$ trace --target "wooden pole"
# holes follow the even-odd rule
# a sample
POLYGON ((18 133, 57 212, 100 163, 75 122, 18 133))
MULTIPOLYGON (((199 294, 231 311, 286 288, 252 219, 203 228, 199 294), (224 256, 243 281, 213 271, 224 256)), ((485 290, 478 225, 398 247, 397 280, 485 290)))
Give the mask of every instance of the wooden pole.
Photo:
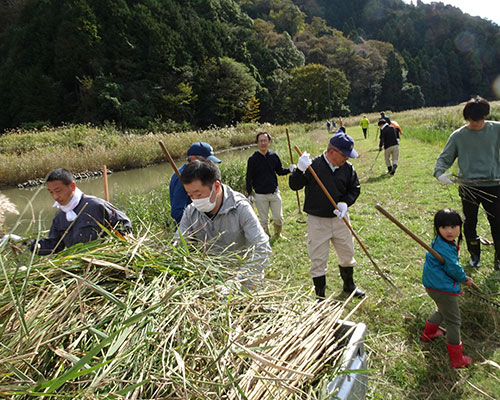
POLYGON ((103 165, 103 170, 104 188, 104 196, 106 201, 109 202, 109 192, 107 174, 107 169, 106 165, 103 165))
POLYGON ((170 154, 165 146, 162 141, 159 141, 159 143, 171 166, 174 171, 179 179, 180 179, 180 173, 176 166, 174 161, 170 154))
MULTIPOLYGON (((379 276, 387 282, 394 288, 399 291, 399 290, 394 284, 380 269, 376 263, 373 259, 364 245, 353 229, 346 217, 342 218, 342 219, 357 241, 371 262, 379 276)), ((310 165, 308 169, 311 174, 314 178, 328 199, 335 208, 340 211, 336 203, 320 179, 314 170, 310 165)), ((295 149, 301 157, 302 153, 298 147, 299 146, 295 146, 295 149)))
MULTIPOLYGON (((404 225, 400 222, 381 206, 376 203, 375 208, 381 213, 395 224, 425 249, 428 251, 437 259, 442 263, 445 264, 444 258, 436 251, 428 245, 412 232, 404 225)), ((480 290, 474 282, 471 287, 478 291, 480 290)))
MULTIPOLYGON (((292 153, 290 140, 289 135, 288 128, 286 128, 286 133, 288 144, 290 159, 291 164, 294 164, 293 156, 292 153)), ((295 190, 296 194, 298 207, 298 211, 300 215, 302 213, 301 209, 301 205, 300 201, 299 192, 295 190)))

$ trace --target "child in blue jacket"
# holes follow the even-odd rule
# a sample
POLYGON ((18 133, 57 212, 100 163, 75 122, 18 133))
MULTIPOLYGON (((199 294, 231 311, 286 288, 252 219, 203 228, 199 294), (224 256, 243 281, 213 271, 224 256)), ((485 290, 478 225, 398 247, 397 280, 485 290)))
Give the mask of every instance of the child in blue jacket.
POLYGON ((457 296, 461 294, 460 283, 470 286, 472 285, 472 279, 466 275, 459 262, 458 250, 462 235, 461 230, 463 222, 459 213, 452 209, 443 209, 438 211, 434 217, 435 238, 430 246, 444 258, 444 264, 429 252, 426 254, 422 278, 422 282, 429 296, 433 299, 437 306, 437 311, 432 314, 426 322, 424 331, 421 338, 425 342, 444 335, 443 331, 438 328, 443 320, 447 329, 447 346, 451 364, 455 368, 467 367, 472 361, 470 357, 463 355, 460 328, 461 322, 457 296))

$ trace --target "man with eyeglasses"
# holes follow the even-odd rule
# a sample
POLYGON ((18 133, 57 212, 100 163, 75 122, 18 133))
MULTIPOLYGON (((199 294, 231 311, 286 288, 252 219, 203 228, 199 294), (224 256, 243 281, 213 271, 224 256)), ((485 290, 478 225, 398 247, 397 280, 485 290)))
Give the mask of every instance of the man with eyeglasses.
POLYGON ((329 244, 332 243, 337 254, 340 273, 343 283, 343 291, 350 294, 354 291, 354 297, 363 297, 366 293, 355 286, 353 278, 353 268, 356 264, 352 234, 343 221, 344 217, 349 219, 348 207, 354 204, 360 193, 360 185, 356 172, 348 159, 358 157, 358 153, 354 149, 354 141, 350 136, 344 133, 337 133, 330 140, 326 150, 320 155, 311 160, 306 152, 299 158, 297 167, 289 177, 289 185, 292 190, 299 190, 305 187, 305 195, 304 210, 307 214, 308 233, 307 248, 311 263, 309 271, 314 283, 316 295, 319 300, 325 299, 327 266, 329 253, 329 244), (336 210, 308 169, 309 165, 313 168, 321 181, 337 204, 339 210, 336 210))

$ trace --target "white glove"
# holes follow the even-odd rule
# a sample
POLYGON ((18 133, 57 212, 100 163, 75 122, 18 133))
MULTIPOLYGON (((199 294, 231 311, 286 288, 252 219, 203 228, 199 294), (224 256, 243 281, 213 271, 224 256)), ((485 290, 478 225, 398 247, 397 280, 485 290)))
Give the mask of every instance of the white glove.
POLYGON ((248 201, 251 202, 249 203, 253 205, 254 201, 255 200, 253 195, 249 195, 248 197, 248 201))
POLYGON ((311 164, 310 155, 306 152, 304 152, 300 157, 297 164, 297 168, 304 173, 311 164))
POLYGON ((0 240, 0 245, 7 241, 18 242, 23 240, 23 238, 17 235, 13 234, 6 234, 8 235, 4 235, 0 240))
POLYGON ((292 173, 297 169, 297 167, 295 164, 291 164, 289 168, 291 174, 292 173))
POLYGON ((450 179, 451 173, 446 173, 441 175, 436 179, 438 179, 440 183, 445 184, 453 184, 454 182, 450 179))
POLYGON ((339 208, 334 210, 334 214, 339 218, 344 218, 347 213, 348 207, 346 203, 344 202, 340 202, 336 204, 338 205, 336 206, 339 208))

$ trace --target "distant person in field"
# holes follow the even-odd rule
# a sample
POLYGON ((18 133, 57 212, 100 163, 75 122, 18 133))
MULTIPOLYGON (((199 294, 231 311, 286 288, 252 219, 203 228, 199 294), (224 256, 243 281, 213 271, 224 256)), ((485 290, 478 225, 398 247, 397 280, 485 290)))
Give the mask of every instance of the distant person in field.
POLYGON ((181 235, 188 241, 200 244, 209 252, 219 255, 225 252, 236 252, 246 260, 246 265, 241 271, 235 271, 239 282, 248 289, 254 289, 263 280, 265 272, 271 253, 271 249, 268 236, 264 231, 248 199, 242 194, 235 191, 221 182, 221 176, 217 165, 208 160, 194 160, 186 165, 181 175, 181 181, 192 202, 186 208, 174 238, 178 240, 181 235))
POLYGON ((284 220, 282 209, 282 200, 278 186, 277 175, 283 176, 290 173, 290 168, 283 168, 280 158, 276 153, 269 150, 272 139, 271 135, 267 132, 259 132, 256 136, 256 140, 258 148, 248 160, 246 174, 246 189, 251 203, 254 199, 260 222, 265 232, 269 235, 269 212, 271 209, 274 231, 274 238, 280 237, 284 220), (255 197, 252 195, 255 191, 255 197))
POLYGON ((367 138, 367 134, 370 123, 367 117, 364 115, 359 124, 362 129, 365 140, 367 138))
POLYGON ((444 259, 444 264, 428 251, 426 255, 422 276, 422 281, 427 293, 436 304, 437 310, 426 320, 424 330, 421 337, 422 341, 427 342, 445 334, 439 327, 443 321, 447 329, 446 338, 450 361, 453 368, 467 367, 472 361, 470 357, 463 355, 461 335, 460 333, 461 321, 460 311, 457 297, 462 293, 460 283, 470 287, 474 282, 465 273, 459 262, 458 248, 462 237, 461 231, 462 220, 458 212, 452 209, 441 209, 434 215, 434 224, 435 236, 430 246, 444 259))
POLYGON ((500 271, 500 122, 485 120, 490 112, 490 106, 487 100, 477 95, 468 101, 463 110, 463 117, 468 123, 451 134, 442 152, 437 159, 433 175, 443 184, 451 184, 455 182, 450 179, 451 173, 445 173, 458 158, 458 172, 459 194, 461 198, 464 217, 464 232, 470 257, 470 265, 475 268, 480 267, 480 239, 476 230, 479 205, 482 205, 487 215, 495 248, 494 263, 494 269, 500 271))
MULTIPOLYGON (((171 215, 177 225, 180 223, 182 216, 187 205, 191 203, 191 200, 183 187, 176 174, 173 174, 169 187, 169 194, 171 206, 171 215)), ((194 161, 196 159, 205 159, 219 164, 221 160, 215 157, 213 149, 211 145, 205 142, 196 142, 190 146, 187 152, 187 162, 178 169, 181 174, 187 163, 194 161)))
POLYGON ((391 121, 389 117, 385 115, 385 112, 380 112, 380 119, 384 119, 387 123, 388 124, 390 125, 391 123, 391 121))
POLYGON ((403 133, 401 128, 398 122, 394 120, 391 120, 390 125, 392 125, 398 132, 401 138, 402 133, 403 133))
POLYGON ((330 134, 332 129, 332 125, 330 121, 328 119, 326 123, 327 128, 327 132, 330 134))
POLYGON ((311 160, 308 153, 304 152, 298 161, 297 167, 291 174, 289 178, 289 185, 291 189, 296 191, 305 188, 305 195, 304 210, 308 215, 307 249, 311 264, 309 271, 313 281, 317 298, 321 300, 325 298, 327 265, 328 265, 330 241, 336 250, 340 274, 343 281, 343 291, 350 294, 354 291, 354 296, 363 297, 366 293, 355 286, 353 275, 355 266, 353 237, 351 232, 342 219, 349 218, 348 207, 352 206, 360 194, 360 187, 358 178, 353 166, 346 160, 358 157, 358 153, 354 149, 354 142, 352 138, 344 133, 337 133, 331 138, 325 151, 320 155, 311 160), (309 170, 310 165, 337 204, 339 210, 335 209, 309 170))
POLYGON ((40 255, 46 255, 59 252, 78 243, 88 243, 106 234, 101 227, 111 231, 115 230, 121 234, 130 233, 132 229, 130 220, 125 214, 110 203, 102 199, 84 194, 76 185, 74 178, 70 171, 62 168, 58 168, 50 172, 46 180, 47 189, 55 202, 53 206, 58 208, 50 229, 48 238, 38 240, 34 239, 27 244, 40 255))
POLYGON ((378 127, 380 128, 380 133, 379 152, 384 148, 385 161, 389 174, 394 175, 398 166, 399 154, 399 134, 397 130, 391 125, 389 125, 385 119, 380 119, 378 123, 378 127))

